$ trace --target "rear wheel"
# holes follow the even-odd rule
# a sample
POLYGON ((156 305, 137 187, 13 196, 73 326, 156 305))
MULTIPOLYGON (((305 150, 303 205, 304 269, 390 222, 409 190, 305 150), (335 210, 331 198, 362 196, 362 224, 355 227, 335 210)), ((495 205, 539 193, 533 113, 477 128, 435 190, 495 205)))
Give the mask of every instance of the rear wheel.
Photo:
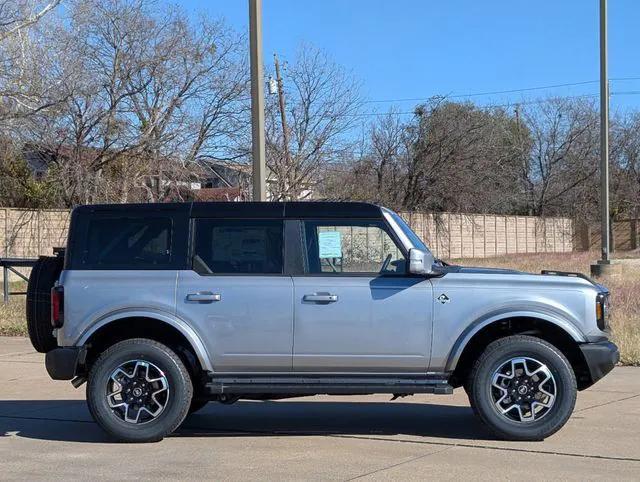
POLYGON ((512 440, 541 440, 553 434, 567 422, 575 406, 577 391, 575 375, 572 368, 566 358, 557 348, 543 340, 534 337, 517 335, 503 338, 490 344, 474 365, 467 384, 467 390, 472 408, 482 421, 499 437, 512 440))
POLYGON ((193 389, 189 373, 180 359, 170 348, 152 340, 139 338, 122 341, 110 347, 94 363, 89 374, 87 386, 87 400, 90 411, 97 423, 109 434, 120 441, 135 442, 145 442, 158 441, 175 430, 185 418, 191 404, 193 389))

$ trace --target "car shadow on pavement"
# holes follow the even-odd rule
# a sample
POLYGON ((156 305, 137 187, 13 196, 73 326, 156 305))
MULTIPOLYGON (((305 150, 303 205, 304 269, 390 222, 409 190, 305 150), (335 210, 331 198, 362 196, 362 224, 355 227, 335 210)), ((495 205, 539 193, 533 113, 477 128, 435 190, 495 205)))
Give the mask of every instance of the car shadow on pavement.
POLYGON ((108 442, 109 438, 92 419, 84 400, 0 400, 0 437, 8 437, 13 436, 44 440, 79 442, 108 442))
MULTIPOLYGON (((404 435, 454 439, 486 440, 493 439, 489 432, 482 426, 468 406, 397 402, 279 401, 240 401, 230 406, 212 402, 198 412, 187 417, 173 437, 241 437, 326 435, 379 436, 404 435)), ((0 436, 14 436, 44 440, 103 443, 111 441, 91 418, 83 400, 22 400, 18 401, 0 401, 0 436)))
POLYGON ((241 401, 229 406, 212 403, 186 419, 176 436, 204 436, 333 435, 406 435, 456 439, 492 439, 491 435, 476 418, 469 406, 461 406, 399 402, 285 401, 261 402, 241 401))

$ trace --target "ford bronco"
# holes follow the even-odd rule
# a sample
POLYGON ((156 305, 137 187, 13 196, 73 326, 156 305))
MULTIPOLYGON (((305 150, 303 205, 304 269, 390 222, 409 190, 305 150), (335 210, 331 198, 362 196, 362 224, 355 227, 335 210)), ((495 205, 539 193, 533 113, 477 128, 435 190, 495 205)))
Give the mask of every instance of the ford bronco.
POLYGON ((41 257, 29 279, 27 312, 31 341, 37 350, 46 353, 45 364, 51 379, 70 380, 76 388, 86 382, 86 396, 91 415, 108 434, 122 441, 156 441, 173 432, 187 416, 211 401, 231 403, 239 399, 268 400, 316 394, 450 394, 458 386, 467 392, 473 412, 499 437, 514 440, 540 440, 559 430, 573 413, 577 392, 591 386, 613 368, 619 357, 617 347, 608 340, 609 293, 604 287, 577 273, 547 272, 533 274, 507 270, 453 266, 437 259, 397 213, 373 204, 325 202, 243 203, 196 203, 80 206, 72 212, 67 248, 56 257, 41 257))

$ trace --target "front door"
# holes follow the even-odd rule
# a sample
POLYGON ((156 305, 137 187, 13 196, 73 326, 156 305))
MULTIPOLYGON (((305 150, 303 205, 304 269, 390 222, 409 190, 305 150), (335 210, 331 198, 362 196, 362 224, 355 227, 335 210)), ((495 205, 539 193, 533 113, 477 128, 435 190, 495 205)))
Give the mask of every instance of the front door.
POLYGON ((293 322, 293 285, 290 276, 283 275, 283 220, 262 220, 195 219, 193 270, 179 272, 177 292, 177 315, 194 325, 203 338, 216 372, 290 372, 292 364, 293 322))
POLYGON ((429 279, 407 275, 404 251, 382 220, 321 221, 305 220, 301 232, 305 262, 305 274, 294 277, 294 328, 293 371, 328 373, 426 373, 429 363, 432 321, 432 287, 429 279))

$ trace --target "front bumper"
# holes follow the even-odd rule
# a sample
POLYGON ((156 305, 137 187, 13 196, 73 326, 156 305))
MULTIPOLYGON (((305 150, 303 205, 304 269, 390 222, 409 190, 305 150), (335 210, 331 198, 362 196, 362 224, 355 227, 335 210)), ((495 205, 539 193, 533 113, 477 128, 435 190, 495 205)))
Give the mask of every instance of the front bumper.
POLYGON ((78 368, 84 365, 87 350, 83 347, 60 347, 46 353, 45 358, 45 363, 46 369, 50 377, 55 380, 72 380, 78 373, 78 368))
POLYGON ((609 373, 618 362, 620 358, 618 347, 613 343, 609 341, 602 341, 598 342, 580 344, 579 347, 584 357, 588 368, 590 379, 588 384, 584 388, 592 385, 609 373))

